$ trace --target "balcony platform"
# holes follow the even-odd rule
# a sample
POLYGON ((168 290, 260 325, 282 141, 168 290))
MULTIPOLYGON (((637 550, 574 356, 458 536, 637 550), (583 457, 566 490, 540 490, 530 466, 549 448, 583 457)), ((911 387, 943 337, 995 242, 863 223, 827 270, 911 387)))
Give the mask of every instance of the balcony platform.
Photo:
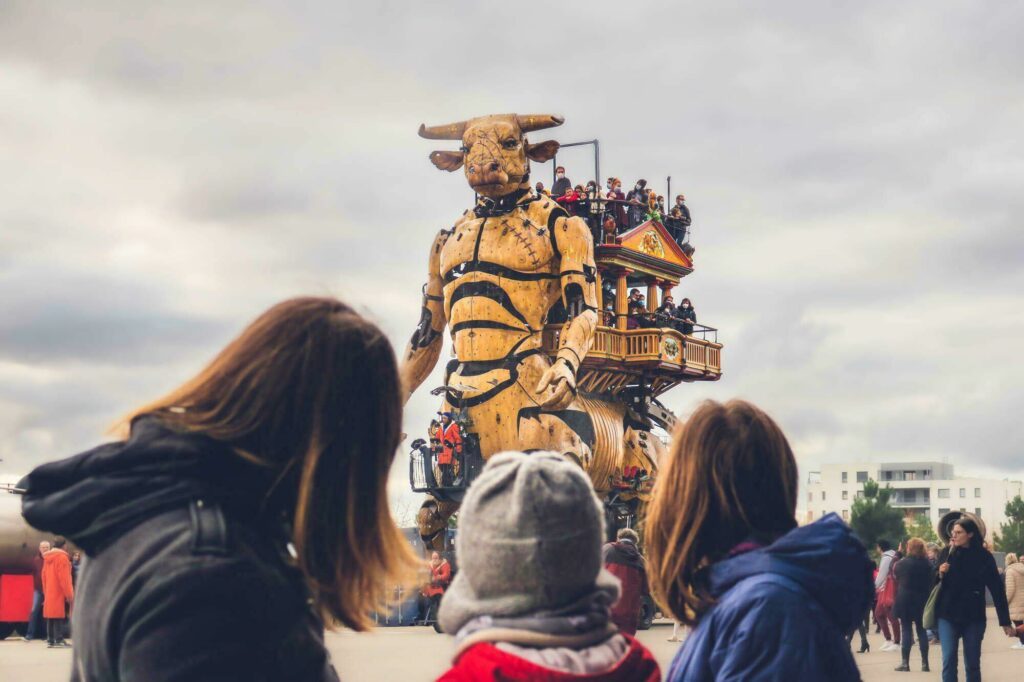
MULTIPOLYGON (((593 346, 584 359, 577 377, 577 389, 583 393, 615 395, 630 387, 643 383, 648 385, 650 395, 657 396, 682 383, 701 381, 717 381, 721 376, 721 344, 681 333, 675 329, 661 328, 621 330, 599 325, 595 333, 593 346)), ((543 349, 553 359, 557 351, 562 325, 549 325, 543 332, 543 349)))

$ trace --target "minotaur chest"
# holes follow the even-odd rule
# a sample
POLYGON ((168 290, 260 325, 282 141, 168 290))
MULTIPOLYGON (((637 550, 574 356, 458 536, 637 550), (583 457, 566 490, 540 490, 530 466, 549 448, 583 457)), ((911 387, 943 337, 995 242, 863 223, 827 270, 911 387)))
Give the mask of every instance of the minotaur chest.
POLYGON ((465 274, 482 271, 499 276, 503 273, 514 279, 519 274, 557 273, 557 262, 551 234, 546 220, 542 222, 522 208, 505 215, 485 218, 475 217, 462 221, 455 226, 454 232, 447 240, 442 251, 440 264, 441 274, 446 284, 465 274))

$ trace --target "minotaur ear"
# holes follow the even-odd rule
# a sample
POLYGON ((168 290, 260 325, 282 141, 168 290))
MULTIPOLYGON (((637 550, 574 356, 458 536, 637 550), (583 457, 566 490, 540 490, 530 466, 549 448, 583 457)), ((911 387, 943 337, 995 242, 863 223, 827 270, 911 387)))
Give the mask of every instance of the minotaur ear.
POLYGON ((526 145, 526 154, 529 159, 541 163, 545 162, 553 158, 561 145, 556 141, 550 140, 539 143, 526 145))
POLYGON ((451 172, 457 170, 463 165, 465 155, 463 152, 441 151, 435 151, 430 154, 430 159, 435 166, 439 169, 451 172))

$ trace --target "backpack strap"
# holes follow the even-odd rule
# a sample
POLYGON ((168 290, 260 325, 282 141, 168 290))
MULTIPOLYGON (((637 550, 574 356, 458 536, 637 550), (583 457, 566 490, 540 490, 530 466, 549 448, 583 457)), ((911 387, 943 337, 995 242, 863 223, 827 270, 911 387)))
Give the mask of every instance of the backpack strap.
POLYGON ((223 556, 227 554, 228 544, 228 534, 226 521, 222 510, 219 504, 200 499, 190 501, 189 508, 192 535, 191 548, 193 554, 202 554, 223 556))

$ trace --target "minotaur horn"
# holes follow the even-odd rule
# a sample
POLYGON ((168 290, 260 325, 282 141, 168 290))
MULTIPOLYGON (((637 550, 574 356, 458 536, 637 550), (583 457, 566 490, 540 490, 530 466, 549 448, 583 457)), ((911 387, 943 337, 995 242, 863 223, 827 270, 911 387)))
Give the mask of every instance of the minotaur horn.
POLYGON ((523 133, 559 126, 564 122, 564 118, 560 116, 547 114, 535 115, 522 115, 516 114, 515 117, 519 125, 520 129, 523 133))
POLYGON ((461 140, 464 133, 468 125, 469 121, 463 121, 455 123, 439 126, 429 126, 421 124, 418 132, 419 136, 426 139, 445 140, 461 140))

